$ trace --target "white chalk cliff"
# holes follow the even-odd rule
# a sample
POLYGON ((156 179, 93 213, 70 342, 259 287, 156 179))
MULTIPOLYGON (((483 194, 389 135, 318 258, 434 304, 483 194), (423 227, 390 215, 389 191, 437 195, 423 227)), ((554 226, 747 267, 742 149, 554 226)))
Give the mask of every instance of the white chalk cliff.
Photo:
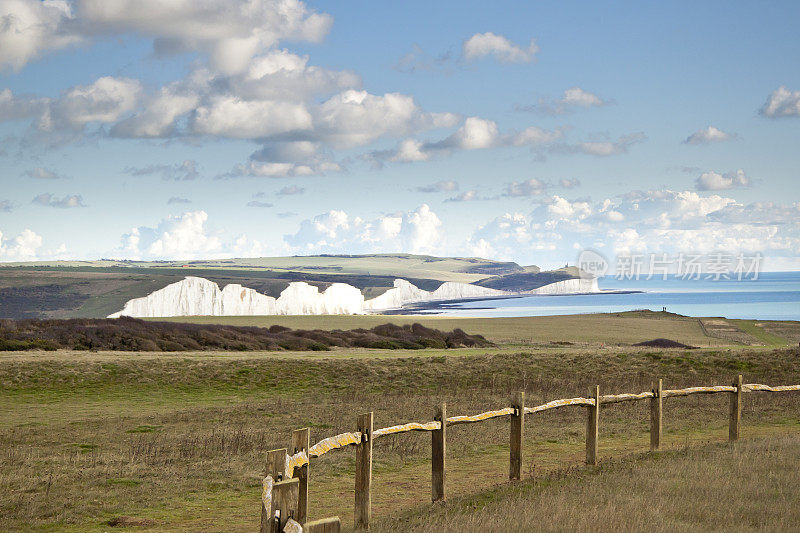
MULTIPOLYGON (((107 318, 117 318, 121 316, 143 317, 196 316, 291 315, 358 314, 398 308, 410 303, 477 298, 513 296, 519 294, 464 283, 446 282, 434 291, 425 291, 402 279, 395 279, 393 288, 371 300, 366 300, 360 290, 347 284, 335 283, 322 292, 316 287, 304 282, 292 282, 276 299, 237 284, 231 284, 220 289, 216 283, 203 278, 189 276, 181 281, 171 284, 144 297, 129 300, 121 311, 112 314, 107 318)), ((554 283, 523 294, 564 294, 580 292, 598 292, 597 281, 576 279, 554 283)))

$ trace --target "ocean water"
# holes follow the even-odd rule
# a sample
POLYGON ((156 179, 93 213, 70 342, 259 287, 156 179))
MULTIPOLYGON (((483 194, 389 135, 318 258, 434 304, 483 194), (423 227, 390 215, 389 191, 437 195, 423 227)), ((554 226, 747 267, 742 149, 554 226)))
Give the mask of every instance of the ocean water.
POLYGON ((598 280, 601 290, 642 291, 638 293, 547 296, 533 296, 496 300, 475 300, 444 305, 424 312, 450 316, 509 317, 618 312, 642 309, 660 311, 666 306, 667 311, 689 316, 708 316, 763 320, 800 320, 800 272, 772 272, 760 274, 757 280, 691 280, 675 277, 632 280, 619 280, 609 275, 598 280))

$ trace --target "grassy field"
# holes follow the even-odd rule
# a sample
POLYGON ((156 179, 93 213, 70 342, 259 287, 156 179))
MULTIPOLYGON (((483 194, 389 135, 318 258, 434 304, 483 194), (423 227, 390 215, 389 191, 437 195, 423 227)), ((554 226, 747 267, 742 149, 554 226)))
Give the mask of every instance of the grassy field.
MULTIPOLYGON (((266 450, 288 446, 292 429, 311 427, 312 441, 354 428, 356 414, 374 410, 376 427, 431 419, 435 405, 446 400, 449 414, 469 414, 507 405, 511 392, 525 389, 529 405, 585 393, 589 385, 599 384, 603 393, 645 391, 653 378, 662 377, 667 387, 730 382, 735 374, 744 373, 745 380, 778 384, 800 382, 800 350, 787 348, 714 345, 726 341, 705 335, 696 321, 658 313, 587 317, 486 320, 429 319, 437 327, 462 327, 468 332, 480 332, 501 344, 497 348, 419 351, 346 349, 323 353, 277 352, 216 353, 14 352, 0 354, 0 516, 0 530, 106 531, 113 524, 140 524, 139 528, 163 531, 252 531, 259 517, 259 487, 266 450), (704 347, 696 350, 637 349, 625 343, 662 336, 704 347)), ((373 512, 376 520, 390 520, 410 512, 429 513, 430 437, 426 434, 404 434, 375 442, 373 512)), ((448 430, 448 491, 454 502, 504 485, 508 472, 507 421, 494 421, 448 430)), ((582 463, 585 413, 579 408, 543 413, 528 419, 525 444, 525 475, 544 479, 582 463)), ((672 450, 726 440, 728 399, 720 395, 665 401, 665 449, 672 450)), ((311 518, 340 515, 348 528, 352 519, 354 451, 338 450, 311 463, 311 518)), ((800 394, 745 395, 743 439, 800 433, 800 394)), ((647 449, 647 404, 610 406, 602 411, 600 455, 604 459, 625 457, 647 449)), ((304 320, 315 319, 314 326, 348 327, 400 320, 396 317, 252 317, 247 319, 310 327, 304 320)))
POLYGON ((457 532, 464 531, 648 531, 661 532, 735 530, 793 531, 800 522, 800 486, 797 482, 797 473, 800 469, 800 435, 795 433, 743 441, 733 446, 714 444, 676 450, 656 455, 637 455, 605 464, 598 468, 583 468, 560 471, 543 478, 491 489, 450 501, 448 505, 410 512, 399 518, 381 521, 374 525, 373 531, 457 532))

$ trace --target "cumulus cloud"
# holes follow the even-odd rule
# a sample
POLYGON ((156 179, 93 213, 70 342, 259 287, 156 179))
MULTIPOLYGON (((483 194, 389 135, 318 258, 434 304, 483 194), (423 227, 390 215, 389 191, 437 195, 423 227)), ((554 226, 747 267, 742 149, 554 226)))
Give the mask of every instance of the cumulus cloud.
POLYGON ((773 91, 759 111, 762 116, 773 118, 796 116, 800 116, 800 91, 793 91, 788 89, 784 86, 780 86, 779 88, 773 91))
POLYGON ((527 128, 520 132, 501 133, 497 125, 494 121, 478 117, 468 117, 455 132, 440 141, 424 142, 413 139, 406 139, 400 142, 395 149, 372 151, 367 158, 380 164, 385 161, 406 163, 427 160, 448 155, 460 150, 475 150, 509 146, 526 146, 534 149, 551 143, 561 136, 561 130, 546 130, 533 126, 527 128))
POLYGON ((535 178, 534 178, 520 182, 513 182, 506 184, 505 190, 502 196, 509 197, 528 197, 543 194, 546 190, 548 186, 544 181, 535 178))
POLYGON ((568 189, 578 188, 581 184, 580 180, 576 178, 572 178, 568 179, 559 179, 559 185, 563 188, 568 189))
POLYGON ((340 172, 343 168, 336 162, 322 160, 313 162, 303 163, 281 162, 267 162, 249 161, 248 163, 236 166, 232 172, 220 177, 241 177, 245 176, 275 178, 300 177, 323 175, 330 173, 340 172))
POLYGON ((349 90, 338 94, 323 102, 317 111, 318 133, 336 147, 347 148, 366 144, 384 136, 399 136, 433 128, 451 127, 457 122, 458 116, 448 113, 426 113, 419 107, 411 96, 395 93, 387 93, 381 96, 371 94, 365 91, 349 90))
POLYGON ((60 49, 80 41, 81 36, 67 30, 65 26, 73 19, 72 3, 63 0, 3 0, 0 4, 0 68, 9 67, 18 70, 28 62, 49 51, 60 49))
POLYGON ((140 226, 123 235, 121 248, 115 252, 118 257, 133 259, 194 259, 216 257, 224 254, 223 246, 220 238, 209 233, 206 227, 208 216, 205 211, 193 211, 165 218, 156 227, 140 226))
POLYGON ((0 261, 25 261, 32 260, 37 258, 38 250, 42 245, 42 237, 29 229, 25 229, 18 235, 12 238, 6 238, 1 230, 0 233, 0 261))
POLYGON ((137 80, 126 78, 101 77, 90 85, 73 87, 67 91, 58 99, 52 101, 38 120, 37 125, 38 129, 45 132, 51 132, 64 129, 79 131, 83 129, 87 124, 96 123, 104 124, 113 122, 134 109, 138 102, 142 92, 141 83, 137 80))
POLYGON ((0 200, 0 212, 4 212, 7 213, 12 211, 16 207, 14 203, 9 200, 0 200))
POLYGON ((148 176, 159 175, 163 180, 178 181, 196 180, 199 176, 198 165, 195 160, 184 160, 183 162, 170 165, 166 164, 154 164, 141 167, 127 167, 124 172, 133 176, 148 176))
POLYGON ((534 111, 552 115, 559 115, 571 112, 578 108, 601 107, 609 104, 609 102, 592 93, 585 90, 579 87, 573 87, 565 90, 561 97, 554 99, 542 98, 535 104, 523 106, 518 105, 514 107, 520 111, 534 111))
POLYGON ((506 214, 493 220, 474 231, 468 245, 471 252, 479 255, 539 263, 562 264, 570 250, 589 248, 597 249, 608 255, 631 253, 710 253, 721 250, 731 254, 759 252, 770 257, 796 257, 800 252, 800 203, 787 204, 765 203, 742 204, 733 199, 715 194, 702 195, 692 191, 656 190, 636 191, 597 202, 582 199, 572 200, 556 195, 545 199, 529 214, 506 214))
POLYGON ((730 189, 736 187, 745 187, 750 185, 751 180, 741 168, 735 171, 722 174, 711 171, 701 174, 696 181, 696 186, 697 190, 705 191, 724 190, 730 189))
POLYGON ((41 167, 36 167, 32 169, 25 172, 24 174, 29 177, 35 179, 51 180, 58 179, 64 179, 65 176, 52 170, 41 167))
POLYGON ((0 64, 18 68, 46 52, 63 48, 82 40, 104 35, 133 33, 152 38, 156 54, 168 54, 200 49, 209 55, 211 65, 220 72, 233 73, 245 69, 255 55, 276 45, 283 39, 318 42, 326 35, 332 22, 330 15, 317 13, 298 0, 255 0, 187 2, 179 0, 77 0, 70 2, 63 0, 5 0, 0 6, 3 23, 0 27, 0 64))
POLYGON ((682 143, 692 145, 701 145, 724 141, 732 139, 734 135, 725 132, 713 126, 707 126, 709 127, 697 131, 685 139, 682 143))
POLYGON ((513 43, 504 36, 495 34, 491 32, 477 33, 465 40, 462 46, 462 53, 464 58, 468 61, 490 56, 501 62, 508 63, 520 63, 532 61, 539 49, 534 39, 531 40, 527 47, 522 47, 513 43))
POLYGON ((415 190, 419 192, 427 193, 444 192, 451 192, 459 190, 459 185, 456 181, 452 180, 442 180, 428 185, 416 187, 415 190))
POLYGON ((14 95, 11 90, 6 88, 0 91, 0 122, 13 120, 17 120, 31 118, 40 114, 48 103, 47 99, 26 96, 20 97, 14 95))
POLYGON ((414 211, 387 214, 370 221, 357 216, 353 217, 341 210, 332 210, 301 222, 299 230, 295 234, 285 235, 284 240, 299 252, 309 253, 330 252, 349 253, 402 251, 414 253, 436 253, 442 242, 441 221, 428 205, 424 204, 414 211))
POLYGON ((86 207, 83 202, 82 195, 67 195, 61 198, 59 198, 50 193, 42 193, 33 198, 32 203, 57 208, 69 208, 86 207))

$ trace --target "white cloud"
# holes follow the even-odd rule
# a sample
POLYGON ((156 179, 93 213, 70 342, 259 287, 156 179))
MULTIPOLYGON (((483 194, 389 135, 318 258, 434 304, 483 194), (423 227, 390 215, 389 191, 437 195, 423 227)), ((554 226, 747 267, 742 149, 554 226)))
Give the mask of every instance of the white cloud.
POLYGON ((559 185, 563 188, 568 189, 578 188, 581 184, 580 180, 576 178, 571 178, 569 179, 563 179, 559 180, 559 185))
POLYGON ((360 217, 352 217, 342 210, 333 210, 303 221, 295 234, 285 236, 285 241, 300 253, 336 252, 345 253, 401 251, 415 253, 435 253, 440 250, 442 239, 440 218, 424 203, 414 211, 383 215, 371 221, 367 221, 360 217))
POLYGON ((381 96, 371 94, 364 91, 348 90, 334 96, 322 103, 316 113, 317 135, 338 147, 347 148, 366 144, 384 136, 400 136, 431 128, 450 127, 457 121, 457 116, 449 113, 428 113, 421 110, 411 96, 395 93, 388 93, 381 96))
POLYGON ((466 202, 480 200, 485 200, 489 198, 480 197, 476 190, 469 190, 461 193, 445 200, 445 202, 466 202))
POLYGON ((24 261, 33 260, 37 258, 38 249, 42 246, 42 237, 29 229, 25 229, 18 235, 13 238, 6 238, 0 230, 0 261, 24 261))
POLYGON ((6 213, 10 212, 17 207, 15 204, 9 200, 0 200, 0 212, 6 213))
POLYGON ((305 193, 305 188, 294 185, 289 185, 280 189, 276 194, 279 196, 284 196, 299 195, 305 193))
POLYGON ((181 0, 79 0, 78 14, 86 32, 111 34, 133 32, 153 38, 156 52, 166 53, 190 50, 203 50, 209 54, 212 66, 221 72, 228 74, 244 70, 256 54, 273 47, 284 39, 318 42, 326 35, 332 22, 330 15, 315 13, 298 0, 240 0, 234 1, 208 0, 199 2, 181 0))
POLYGON ((534 178, 520 182, 513 182, 506 184, 506 187, 503 196, 508 197, 528 197, 543 194, 546 190, 548 186, 544 181, 534 178))
POLYGON ((432 142, 423 142, 413 139, 402 140, 395 149, 371 151, 366 158, 378 163, 385 161, 398 162, 408 162, 425 161, 436 157, 449 155, 458 150, 474 150, 508 146, 527 146, 533 149, 551 143, 561 136, 561 130, 548 131, 534 126, 529 127, 520 132, 501 134, 497 125, 494 121, 475 116, 466 118, 459 128, 446 138, 432 142))
POLYGON ((18 97, 14 96, 11 90, 6 88, 0 91, 0 122, 13 120, 26 119, 40 114, 49 101, 46 99, 26 97, 18 97))
POLYGON ((559 99, 541 98, 537 104, 522 106, 518 105, 514 107, 521 111, 536 111, 553 115, 558 115, 567 113, 579 108, 601 107, 609 103, 598 96, 579 87, 567 88, 559 99))
POLYGON ((342 168, 338 163, 330 161, 323 161, 307 163, 277 162, 267 162, 249 161, 247 164, 237 165, 232 172, 224 177, 239 177, 243 176, 277 178, 314 176, 319 175, 324 175, 330 173, 340 172, 342 168))
POLYGON ((168 205, 183 204, 188 204, 193 203, 189 199, 182 197, 173 196, 168 199, 167 203, 168 205))
POLYGON ((708 144, 718 142, 720 142, 732 139, 734 136, 712 126, 708 126, 707 128, 699 130, 688 137, 682 142, 683 144, 696 145, 708 144))
POLYGON ((209 217, 205 211, 193 211, 163 219, 156 227, 141 226, 133 229, 122 237, 122 247, 116 252, 118 257, 134 259, 193 259, 219 257, 226 254, 221 241, 216 235, 210 235, 205 225, 209 217))
POLYGON ((760 252, 769 257, 797 257, 800 250, 800 203, 785 205, 770 203, 739 204, 734 199, 712 194, 705 196, 692 191, 662 190, 634 191, 616 198, 593 203, 587 200, 570 200, 557 196, 546 199, 530 215, 506 214, 477 229, 467 244, 471 253, 523 262, 558 264, 570 259, 570 249, 594 248, 607 254, 639 252, 646 253, 710 253, 721 250, 731 254, 760 252))
POLYGON ((175 121, 181 116, 194 109, 199 104, 199 96, 191 92, 182 92, 178 86, 172 85, 161 88, 157 94, 149 96, 141 109, 134 115, 116 124, 111 130, 111 135, 118 137, 166 137, 175 133, 175 121))
POLYGON ((724 190, 730 189, 736 187, 745 187, 750 185, 750 180, 741 168, 735 171, 723 174, 711 171, 701 174, 696 181, 696 186, 697 190, 705 191, 724 190))
POLYGON ((0 5, 0 68, 7 66, 18 69, 47 51, 60 49, 80 41, 80 36, 65 30, 64 25, 73 18, 72 4, 66 0, 1 0, 0 5))
POLYGON ((206 105, 198 107, 192 122, 192 129, 195 133, 242 139, 252 139, 265 138, 286 133, 312 129, 312 117, 304 104, 269 101, 247 101, 231 96, 220 96, 214 98, 206 105))
POLYGON ((142 87, 138 80, 126 78, 102 77, 90 85, 84 86, 75 86, 64 93, 59 99, 52 101, 50 105, 38 120, 37 126, 41 131, 50 132, 65 129, 80 131, 89 123, 99 123, 103 124, 113 122, 134 109, 141 97, 142 87))
POLYGON ((82 195, 67 195, 61 198, 59 198, 50 193, 42 193, 33 198, 32 203, 57 208, 69 208, 86 207, 83 203, 82 195))
POLYGON ((459 190, 459 185, 457 181, 451 180, 443 180, 427 185, 418 187, 417 186, 415 190, 419 192, 429 193, 440 192, 451 192, 459 190))
POLYGON ((503 36, 490 32, 484 33, 476 33, 468 39, 464 41, 462 48, 462 52, 465 59, 470 60, 491 56, 499 61, 507 63, 516 63, 529 62, 534 59, 535 55, 539 50, 535 40, 531 40, 528 46, 524 48, 513 43, 503 36))
POLYGON ((160 175, 164 180, 177 181, 183 181, 194 180, 199 177, 198 166, 196 160, 184 160, 183 162, 171 165, 163 164, 154 164, 143 167, 127 167, 124 172, 133 176, 145 176, 160 175))
POLYGON ((582 153, 599 157, 605 157, 619 154, 626 153, 630 147, 646 140, 646 136, 642 132, 620 136, 616 141, 598 141, 582 142, 575 144, 566 144, 554 146, 551 150, 556 152, 577 153, 582 153))
POLYGON ((50 180, 59 179, 63 179, 66 177, 61 174, 55 171, 41 167, 37 167, 25 172, 25 175, 31 178, 36 179, 50 180))
POLYGON ((253 58, 245 72, 228 78, 223 78, 216 80, 227 86, 227 90, 244 98, 258 100, 297 100, 325 94, 330 94, 349 89, 360 88, 361 78, 352 71, 334 71, 315 66, 308 65, 309 57, 297 55, 285 50, 272 50, 263 55, 253 58))
POLYGON ((759 111, 762 116, 773 118, 793 116, 800 116, 800 91, 792 91, 783 86, 781 86, 773 92, 759 111))

